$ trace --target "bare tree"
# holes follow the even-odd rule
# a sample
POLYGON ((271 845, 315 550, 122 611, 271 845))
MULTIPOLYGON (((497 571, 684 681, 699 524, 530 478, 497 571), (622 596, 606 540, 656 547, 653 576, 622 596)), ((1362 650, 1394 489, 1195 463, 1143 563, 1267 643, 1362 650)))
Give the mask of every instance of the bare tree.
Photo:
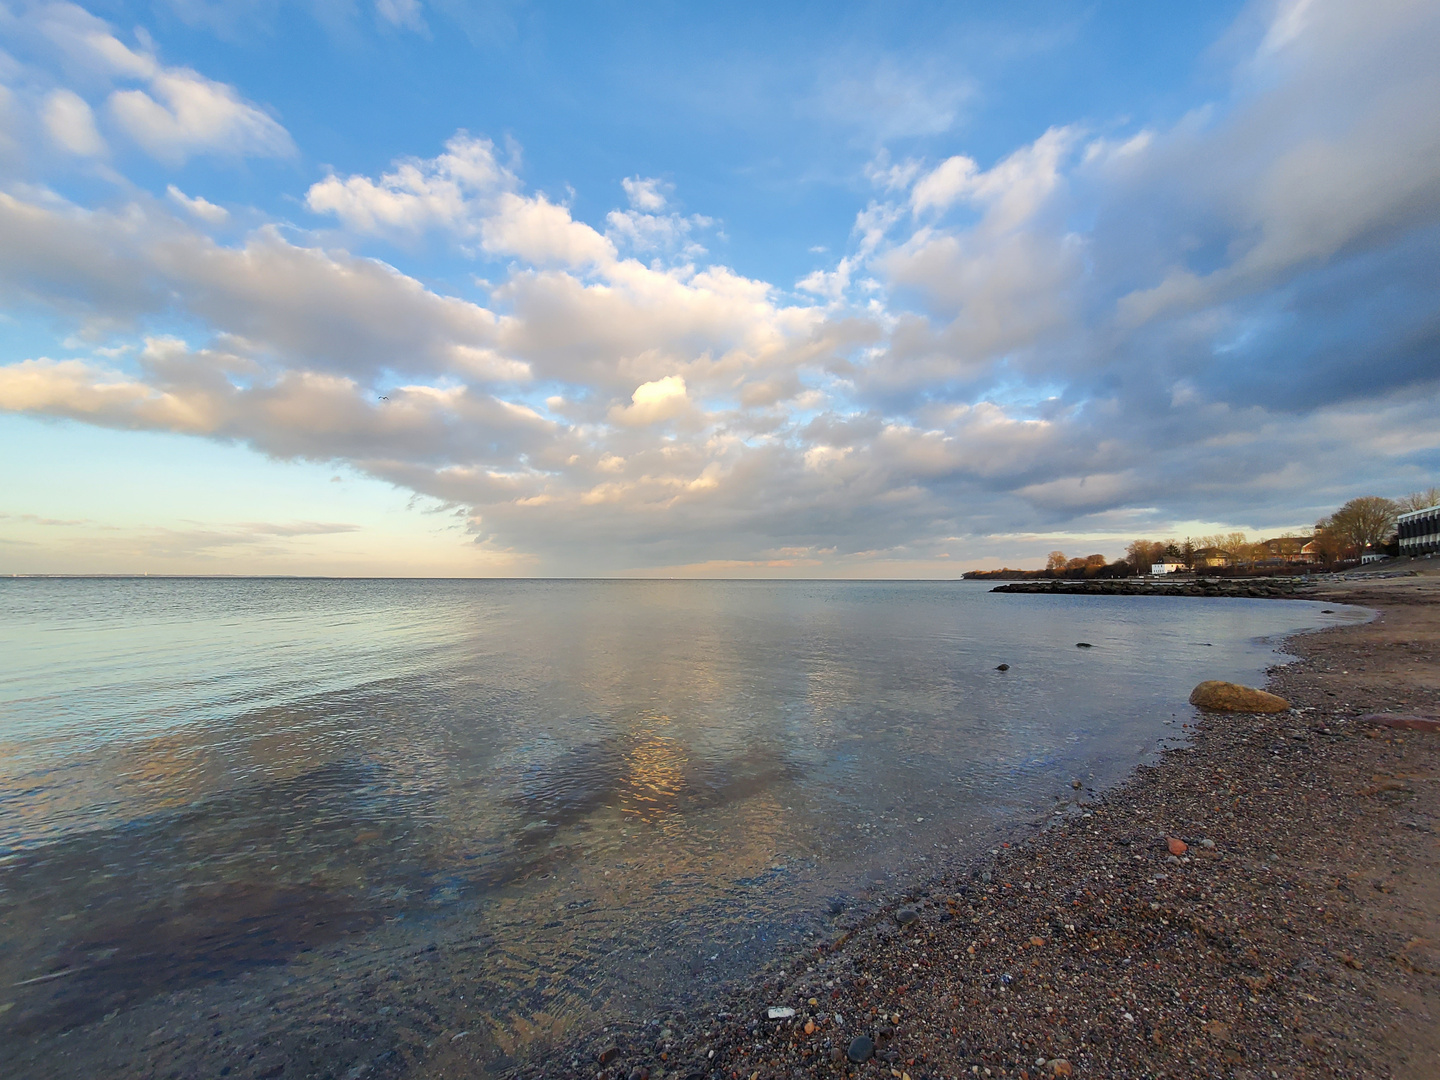
POLYGON ((1066 556, 1060 551, 1052 551, 1047 558, 1046 569, 1050 571, 1057 571, 1065 569, 1067 562, 1066 556))
POLYGON ((1431 508, 1440 505, 1440 487, 1433 486, 1425 490, 1416 492, 1399 499, 1396 504, 1398 509, 1401 513, 1431 508))
POLYGON ((1399 510, 1396 503, 1386 498, 1375 496, 1367 496, 1350 500, 1332 515, 1325 524, 1327 528, 1346 540, 1361 554, 1370 546, 1378 546, 1386 540, 1394 529, 1399 510))
POLYGON ((1243 558, 1248 545, 1248 541, 1245 532, 1236 532, 1212 534, 1196 538, 1194 543, 1197 548, 1214 548, 1224 552, 1236 558, 1243 558))
POLYGON ((1144 540, 1135 540, 1127 547, 1126 560, 1137 573, 1148 574, 1152 565, 1163 560, 1166 556, 1169 549, 1174 543, 1144 540))

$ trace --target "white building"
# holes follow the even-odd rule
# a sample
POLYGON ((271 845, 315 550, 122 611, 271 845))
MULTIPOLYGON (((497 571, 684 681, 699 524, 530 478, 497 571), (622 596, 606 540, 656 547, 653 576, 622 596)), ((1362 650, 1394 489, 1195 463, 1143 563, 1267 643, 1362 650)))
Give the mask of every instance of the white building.
POLYGON ((1440 550, 1440 505, 1402 514, 1397 519, 1398 545, 1400 556, 1422 555, 1440 550))
POLYGON ((1180 572, 1184 571, 1186 568, 1183 563, 1176 561, 1165 561, 1152 564, 1150 572, 1151 575, 1161 575, 1180 572))

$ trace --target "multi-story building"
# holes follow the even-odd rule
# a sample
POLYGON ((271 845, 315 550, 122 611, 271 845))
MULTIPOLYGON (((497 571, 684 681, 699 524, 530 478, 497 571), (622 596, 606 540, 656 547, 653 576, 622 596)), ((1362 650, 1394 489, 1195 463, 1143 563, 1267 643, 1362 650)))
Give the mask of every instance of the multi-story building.
POLYGON ((1400 514, 1397 519, 1398 551, 1401 556, 1423 555, 1440 550, 1440 505, 1400 514))

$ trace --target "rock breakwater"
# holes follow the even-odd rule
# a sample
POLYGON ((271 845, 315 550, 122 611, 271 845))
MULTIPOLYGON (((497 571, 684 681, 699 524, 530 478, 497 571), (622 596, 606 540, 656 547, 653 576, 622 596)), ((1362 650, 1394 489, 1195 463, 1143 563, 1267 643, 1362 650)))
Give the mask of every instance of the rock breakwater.
POLYGON ((1055 580, 1015 582, 994 587, 990 592, 1083 595, 1221 596, 1230 597, 1304 599, 1314 587, 1312 582, 1302 579, 1226 579, 1208 578, 1174 583, 1118 580, 1089 581, 1055 580))

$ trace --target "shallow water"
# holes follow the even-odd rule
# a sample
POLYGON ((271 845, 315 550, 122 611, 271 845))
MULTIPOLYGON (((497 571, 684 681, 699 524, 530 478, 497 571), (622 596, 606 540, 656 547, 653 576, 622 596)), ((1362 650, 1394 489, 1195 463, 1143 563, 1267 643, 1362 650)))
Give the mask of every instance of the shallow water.
MULTIPOLYGON (((974 583, 178 580, 19 580, 0 581, 0 1034, 38 1076, 48 1042, 71 1028, 66 1050, 127 1075, 160 1056, 125 1034, 234 998, 299 1001, 365 987, 367 1035, 326 1051, 395 1073, 419 1030, 473 1032, 496 1061, 550 1044, 577 1030, 702 998, 723 980, 743 977, 781 945, 826 932, 912 880, 969 856, 1018 823, 1066 811, 1075 777, 1096 790, 1181 735, 1189 689, 1204 677, 1254 682, 1277 657, 1270 642, 1296 630, 1364 617, 1306 602, 1190 598, 997 595, 974 583)), ((165 1044, 172 1061, 224 1059, 225 1036, 200 1045, 190 1032, 165 1044)), ((248 1039, 303 1023, 276 1006, 273 1018, 248 1021, 248 1039)))

